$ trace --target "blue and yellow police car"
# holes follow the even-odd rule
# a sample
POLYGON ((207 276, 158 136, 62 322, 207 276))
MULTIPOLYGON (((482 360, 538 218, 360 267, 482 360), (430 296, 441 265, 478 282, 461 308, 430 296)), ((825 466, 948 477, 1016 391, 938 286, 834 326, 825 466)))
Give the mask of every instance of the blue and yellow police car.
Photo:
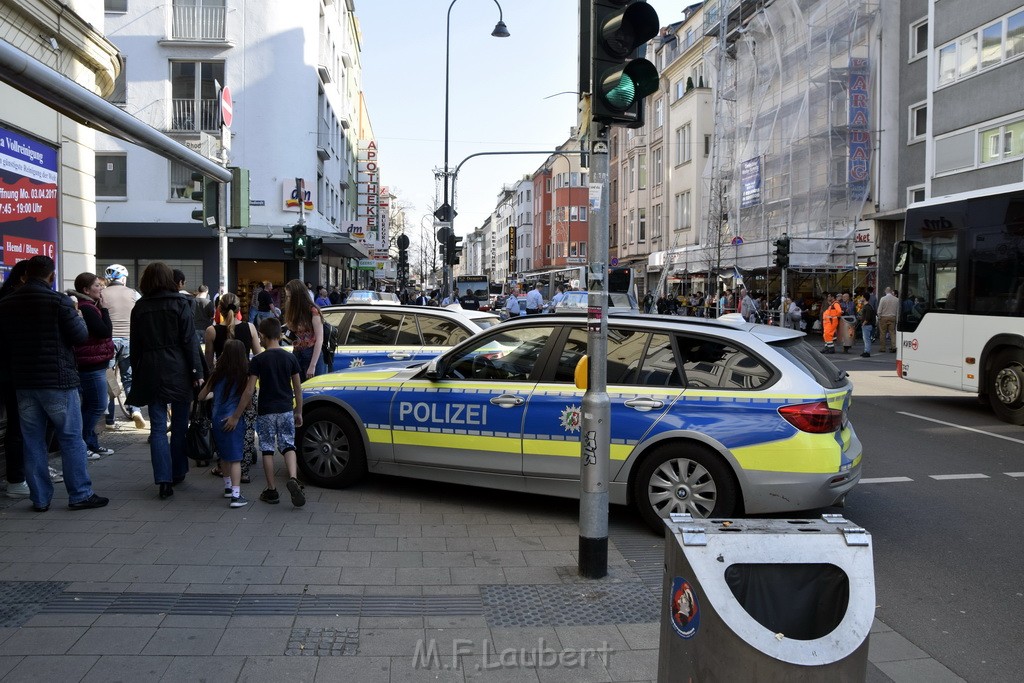
MULTIPOLYGON (((703 517, 790 512, 839 504, 861 476, 862 447, 848 418, 852 386, 844 373, 806 342, 801 332, 744 322, 737 315, 715 320, 667 316, 612 314, 608 323, 607 389, 611 404, 610 502, 634 505, 653 527, 672 511, 703 517)), ((369 472, 568 497, 579 496, 582 391, 574 383, 575 368, 587 351, 586 318, 576 313, 521 317, 479 333, 430 361, 355 369, 313 378, 303 385, 303 425, 297 437, 299 467, 305 479, 316 486, 345 487, 369 472)))

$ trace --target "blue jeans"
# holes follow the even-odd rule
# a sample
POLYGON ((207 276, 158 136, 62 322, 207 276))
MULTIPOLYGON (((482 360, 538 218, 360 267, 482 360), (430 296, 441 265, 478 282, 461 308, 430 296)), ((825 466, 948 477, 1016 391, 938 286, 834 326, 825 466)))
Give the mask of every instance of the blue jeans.
MULTIPOLYGON (((308 370, 313 351, 312 346, 310 348, 295 350, 293 352, 300 365, 300 375, 301 381, 306 381, 310 377, 305 373, 308 370)), ((313 376, 317 376, 325 374, 326 370, 325 360, 322 351, 315 367, 315 372, 313 376)))
POLYGON ((94 451, 99 448, 98 438, 96 434, 96 426, 104 414, 108 396, 106 380, 106 369, 94 370, 96 371, 79 372, 79 377, 81 384, 81 409, 83 428, 83 437, 87 448, 94 451))
POLYGON ((872 338, 874 329, 874 325, 862 324, 862 335, 864 346, 864 353, 871 354, 872 338))
POLYGON ((82 438, 82 415, 78 389, 17 389, 18 405, 24 442, 25 477, 30 489, 30 499, 36 507, 49 507, 54 491, 48 468, 47 421, 52 423, 60 446, 65 487, 69 496, 69 503, 78 503, 91 498, 93 492, 87 466, 86 446, 82 438))
MULTIPOLYGON (((130 343, 128 338, 114 337, 115 355, 111 367, 118 367, 120 378, 126 398, 128 396, 132 385, 132 373, 130 361, 130 343)), ((115 400, 110 397, 107 407, 107 424, 114 424, 115 400)), ((135 412, 138 408, 126 404, 125 408, 129 415, 135 412)))
POLYGON ((150 442, 151 460, 155 483, 172 483, 183 480, 189 469, 185 446, 189 417, 190 401, 171 403, 171 432, 169 444, 167 434, 167 405, 162 403, 148 405, 150 421, 150 442))

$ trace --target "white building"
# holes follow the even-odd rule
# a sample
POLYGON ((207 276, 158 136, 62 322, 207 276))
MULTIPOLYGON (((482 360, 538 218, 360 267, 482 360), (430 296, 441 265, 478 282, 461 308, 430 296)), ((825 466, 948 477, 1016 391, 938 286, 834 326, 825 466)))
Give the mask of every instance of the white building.
MULTIPOLYGON (((376 149, 361 93, 360 38, 352 1, 309 0, 289 3, 247 3, 240 0, 108 0, 104 31, 125 59, 120 104, 127 112, 196 150, 250 171, 250 228, 229 232, 227 287, 247 300, 249 282, 267 280, 279 285, 299 275, 299 263, 286 254, 285 228, 299 221, 300 205, 309 236, 325 237, 323 258, 305 262, 305 281, 356 287, 368 284, 373 272, 357 270, 357 259, 367 257, 369 250, 348 237, 347 227, 359 218, 374 215, 380 185, 376 149), (226 149, 221 150, 220 106, 224 87, 230 90, 232 114, 226 149), (298 201, 297 178, 303 183, 303 201, 298 201)), ((184 271, 191 287, 218 281, 218 250, 210 229, 192 220, 191 173, 184 165, 144 153, 116 139, 104 137, 97 143, 98 247, 99 263, 118 262, 128 266, 133 281, 148 261, 159 259, 184 271)))

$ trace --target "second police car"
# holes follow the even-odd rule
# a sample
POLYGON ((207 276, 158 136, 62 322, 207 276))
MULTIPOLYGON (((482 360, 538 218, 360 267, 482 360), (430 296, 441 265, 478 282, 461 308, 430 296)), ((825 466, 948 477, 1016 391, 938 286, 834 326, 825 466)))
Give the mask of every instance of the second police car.
MULTIPOLYGON (((845 374, 792 330, 745 323, 741 319, 709 320, 668 316, 610 315, 607 384, 611 405, 610 502, 634 505, 653 527, 671 512, 687 512, 700 517, 791 512, 838 504, 860 478, 862 447, 848 418, 852 387, 845 374)), ((358 481, 366 471, 568 497, 578 496, 582 390, 574 385, 574 372, 587 347, 586 318, 578 314, 521 317, 480 333, 428 362, 346 371, 314 378, 304 384, 303 426, 297 436, 300 467, 308 483, 340 488, 358 481)))

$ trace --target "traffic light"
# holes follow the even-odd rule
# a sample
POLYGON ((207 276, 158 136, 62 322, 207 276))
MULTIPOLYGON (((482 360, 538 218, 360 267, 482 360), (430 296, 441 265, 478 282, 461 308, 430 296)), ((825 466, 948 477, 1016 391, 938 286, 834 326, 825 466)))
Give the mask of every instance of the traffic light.
POLYGON ((446 241, 446 255, 447 259, 446 263, 449 265, 456 265, 460 263, 460 257, 462 249, 461 244, 463 238, 450 233, 446 241))
POLYGON ((307 258, 309 243, 309 239, 307 236, 305 224, 296 224, 292 226, 285 226, 284 231, 291 236, 292 255, 295 259, 302 260, 307 258))
POLYGON ((309 254, 308 258, 311 260, 315 260, 321 256, 323 251, 323 238, 319 237, 314 237, 309 239, 309 254))
POLYGON ((775 265, 780 268, 786 268, 789 266, 790 258, 790 238, 786 233, 780 238, 774 242, 776 249, 774 253, 775 259, 775 265))
POLYGON ((215 180, 210 179, 198 172, 194 172, 191 176, 194 186, 191 199, 202 203, 202 208, 193 210, 191 214, 192 219, 202 222, 205 227, 217 228, 219 224, 218 208, 219 204, 219 183, 215 180))
POLYGON ((631 58, 639 48, 660 32, 657 11, 643 0, 593 0, 594 11, 591 33, 591 70, 593 119, 598 122, 631 127, 642 127, 644 122, 643 98, 657 91, 659 84, 658 69, 649 61, 642 58, 631 58))
POLYGON ((401 282, 402 286, 406 286, 409 272, 408 249, 410 243, 409 236, 402 234, 397 237, 397 245, 399 250, 398 254, 397 277, 401 282))
POLYGON ((230 186, 229 224, 227 227, 231 229, 244 229, 250 227, 250 185, 249 170, 238 167, 231 167, 232 178, 230 186))
POLYGON ((447 239, 443 239, 438 241, 438 252, 439 258, 442 264, 447 264, 446 255, 447 239))

